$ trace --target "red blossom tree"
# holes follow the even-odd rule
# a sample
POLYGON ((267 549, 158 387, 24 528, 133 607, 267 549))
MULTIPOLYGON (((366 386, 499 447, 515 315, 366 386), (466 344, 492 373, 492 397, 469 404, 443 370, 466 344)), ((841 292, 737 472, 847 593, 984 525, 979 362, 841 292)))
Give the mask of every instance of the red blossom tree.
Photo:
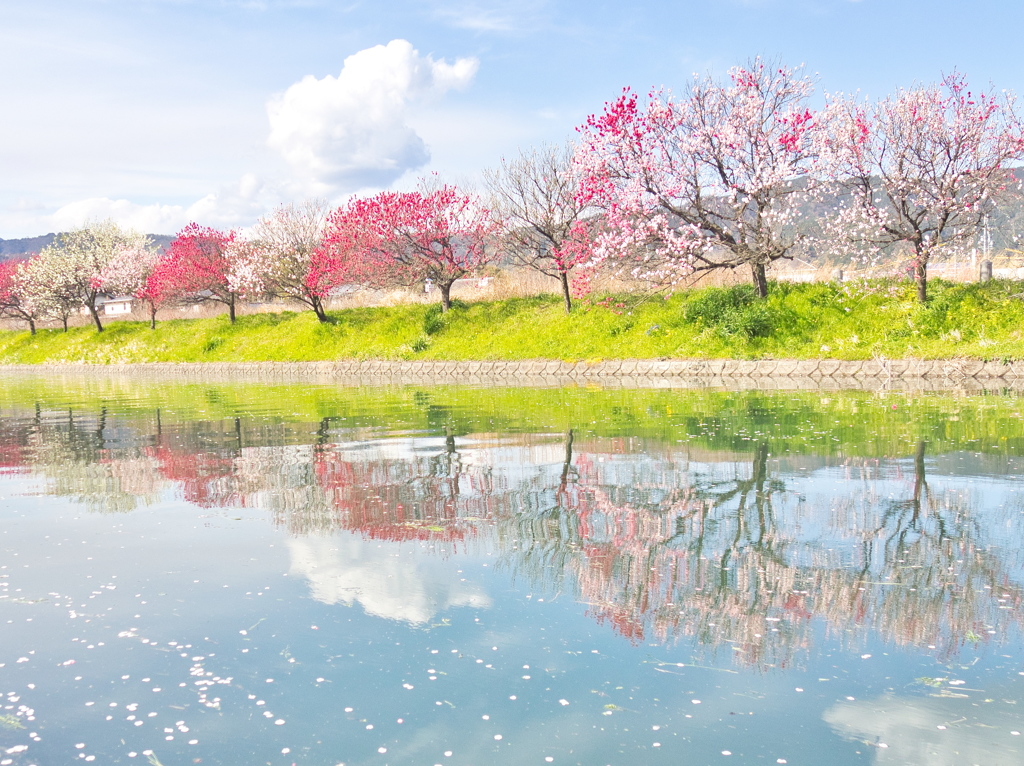
POLYGON ((157 263, 145 284, 142 297, 148 300, 152 296, 151 306, 174 299, 197 303, 210 302, 223 304, 228 310, 230 321, 235 322, 237 304, 243 292, 243 286, 236 263, 238 259, 235 234, 201 226, 194 222, 186 226, 169 245, 163 258, 157 263))
POLYGON ((758 295, 767 295, 766 268, 778 259, 792 257, 802 237, 796 225, 812 186, 809 175, 813 162, 814 136, 819 124, 807 106, 814 84, 794 70, 755 59, 748 66, 731 69, 727 84, 697 77, 681 99, 665 91, 651 91, 644 105, 629 89, 579 129, 583 140, 577 157, 583 176, 581 199, 604 209, 606 228, 597 240, 596 259, 618 265, 633 276, 669 286, 694 271, 749 266, 758 295))
POLYGON ((337 274, 345 274, 379 285, 411 285, 431 283, 440 291, 442 310, 447 311, 451 307, 450 291, 455 281, 482 268, 492 260, 493 254, 489 245, 493 230, 489 214, 473 196, 464 194, 452 186, 444 185, 432 190, 423 188, 413 192, 384 192, 369 198, 356 199, 329 217, 324 240, 324 271, 332 258, 337 274))
POLYGON ((953 253, 971 244, 984 217, 998 198, 1017 186, 1011 166, 1024 158, 1024 132, 1011 95, 971 91, 964 77, 954 72, 937 85, 903 90, 870 106, 842 96, 832 99, 828 108, 831 131, 820 134, 822 153, 833 176, 851 192, 831 222, 841 235, 834 238, 869 256, 888 246, 902 246, 911 249, 919 301, 927 300, 927 265, 936 252, 953 253))
POLYGON ((40 306, 26 290, 22 279, 24 267, 27 260, 14 260, 0 261, 0 315, 27 322, 32 335, 36 334, 36 322, 41 316, 40 306))

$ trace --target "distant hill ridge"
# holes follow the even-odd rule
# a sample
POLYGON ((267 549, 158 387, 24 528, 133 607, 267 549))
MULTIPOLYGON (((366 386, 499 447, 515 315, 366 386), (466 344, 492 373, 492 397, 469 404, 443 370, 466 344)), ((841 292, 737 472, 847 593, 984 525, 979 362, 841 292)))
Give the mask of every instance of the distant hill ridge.
MULTIPOLYGON (((47 234, 33 237, 13 239, 0 239, 0 260, 7 260, 26 256, 37 253, 43 248, 53 243, 58 233, 49 233, 47 234)), ((149 238, 158 249, 164 249, 174 239, 174 235, 148 234, 149 238)))

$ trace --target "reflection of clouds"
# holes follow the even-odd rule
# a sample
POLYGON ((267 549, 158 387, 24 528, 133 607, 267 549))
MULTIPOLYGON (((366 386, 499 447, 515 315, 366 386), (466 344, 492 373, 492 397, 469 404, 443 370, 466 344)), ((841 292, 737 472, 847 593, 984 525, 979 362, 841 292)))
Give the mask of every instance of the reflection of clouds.
POLYGON ((999 690, 989 690, 985 695, 994 699, 979 706, 964 698, 908 698, 884 697, 871 701, 842 702, 825 711, 822 718, 838 732, 849 739, 887 745, 875 749, 875 766, 929 766, 933 764, 983 764, 987 766, 1018 766, 1024 762, 1024 738, 1010 733, 1024 729, 1017 706, 1004 702, 999 690))
POLYGON ((358 537, 337 535, 323 538, 295 538, 287 542, 291 557, 291 574, 304 576, 309 581, 312 598, 323 603, 351 605, 357 601, 368 614, 418 624, 429 622, 438 612, 454 606, 490 607, 491 599, 479 586, 461 581, 456 560, 439 558, 435 552, 420 556, 414 547, 386 543, 372 547, 358 537))

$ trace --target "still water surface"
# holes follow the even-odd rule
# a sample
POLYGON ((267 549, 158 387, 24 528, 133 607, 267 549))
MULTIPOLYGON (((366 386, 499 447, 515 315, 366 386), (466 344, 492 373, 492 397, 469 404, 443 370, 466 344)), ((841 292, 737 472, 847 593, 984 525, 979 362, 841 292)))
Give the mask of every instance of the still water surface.
POLYGON ((154 384, 7 378, 0 389, 0 765, 15 764, 539 764, 1024 764, 1024 552, 1024 431, 1020 399, 1004 394, 973 396, 845 393, 419 389, 154 384))

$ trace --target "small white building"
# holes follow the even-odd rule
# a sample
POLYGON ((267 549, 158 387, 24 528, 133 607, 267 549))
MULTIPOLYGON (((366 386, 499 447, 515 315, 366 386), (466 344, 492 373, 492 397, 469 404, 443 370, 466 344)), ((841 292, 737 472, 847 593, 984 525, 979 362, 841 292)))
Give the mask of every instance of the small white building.
POLYGON ((132 313, 134 298, 122 296, 120 297, 115 297, 104 300, 101 304, 104 316, 121 316, 132 313))

